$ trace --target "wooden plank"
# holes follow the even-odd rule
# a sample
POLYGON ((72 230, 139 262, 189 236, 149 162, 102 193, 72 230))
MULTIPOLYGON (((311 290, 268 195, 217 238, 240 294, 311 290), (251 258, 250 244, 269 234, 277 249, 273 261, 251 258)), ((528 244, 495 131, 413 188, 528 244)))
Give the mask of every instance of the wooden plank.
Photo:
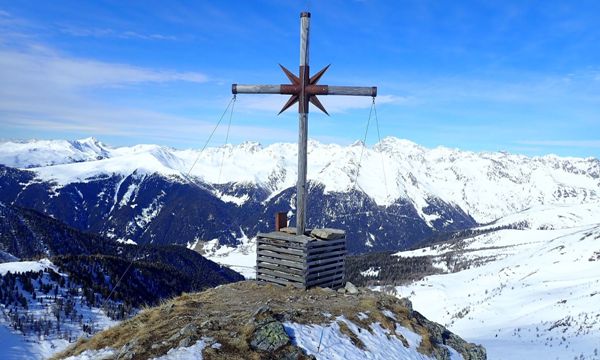
POLYGON ((344 262, 342 261, 336 261, 338 262, 334 262, 327 264, 319 265, 315 265, 307 267, 306 272, 308 274, 317 271, 321 271, 328 270, 335 267, 340 266, 344 266, 344 262))
POLYGON ((312 240, 312 238, 304 235, 292 235, 281 232, 272 232, 268 233, 260 233, 256 236, 259 238, 263 238, 279 240, 295 242, 296 243, 306 244, 312 240))
POLYGON ((346 86, 328 86, 328 95, 338 95, 361 96, 368 96, 375 97, 377 94, 377 87, 368 87, 346 86))
POLYGON ((336 281, 341 281, 342 277, 341 274, 335 274, 337 275, 332 275, 328 277, 311 280, 307 280, 306 282, 306 286, 313 286, 321 284, 328 283, 336 281))
POLYGON ((287 260, 281 260, 270 258, 269 258, 258 256, 257 259, 257 266, 261 266, 261 262, 262 262, 281 265, 290 267, 295 268, 300 270, 304 270, 306 267, 306 265, 302 263, 286 261, 287 260))
POLYGON ((319 240, 314 239, 306 244, 309 248, 313 248, 325 246, 339 245, 346 244, 346 239, 330 240, 319 240))
POLYGON ((284 240, 271 239, 265 238, 258 238, 257 244, 262 245, 267 245, 280 247, 283 246, 289 248, 305 250, 306 249, 306 245, 302 243, 293 242, 284 240))
POLYGON ((297 262, 304 263, 305 257, 303 256, 290 255, 267 250, 258 249, 257 251, 257 255, 261 256, 270 257, 297 262))
POLYGON ((300 288, 305 288, 305 284, 301 283, 290 281, 283 279, 274 278, 269 276, 263 275, 257 275, 257 280, 261 280, 269 282, 276 283, 282 285, 291 285, 300 288))
POLYGON ((234 84, 232 91, 235 94, 281 94, 281 85, 254 85, 234 84))
POLYGON ((325 264, 326 265, 308 267, 306 271, 307 274, 320 271, 328 270, 335 267, 344 266, 344 263, 342 262, 333 262, 335 263, 325 264))
POLYGON ((306 206, 307 188, 306 184, 307 170, 307 148, 308 130, 307 128, 308 116, 307 112, 308 108, 308 102, 304 95, 304 91, 302 91, 299 102, 301 109, 299 115, 299 130, 298 153, 298 178, 297 182, 296 211, 296 225, 297 235, 301 235, 304 234, 306 223, 306 206), (306 107, 306 110, 301 108, 306 107))
POLYGON ((307 273, 305 277, 308 280, 313 280, 318 278, 322 278, 327 276, 336 275, 343 275, 345 269, 341 267, 334 267, 336 268, 332 268, 329 270, 325 270, 313 273, 307 273))
POLYGON ((257 275, 260 274, 282 278, 303 283, 305 279, 304 278, 303 276, 295 275, 279 271, 274 271, 267 269, 263 268, 259 268, 258 270, 257 268, 257 275))
POLYGON ((337 250, 339 251, 325 252, 317 254, 308 254, 306 257, 307 262, 314 261, 312 260, 324 259, 334 257, 344 257, 346 254, 346 250, 337 250))
POLYGON ((293 249, 282 247, 275 246, 271 245, 262 244, 258 243, 258 249, 263 250, 268 250, 278 252, 295 255, 301 256, 305 255, 304 251, 299 249, 293 249))
POLYGON ((264 262, 262 262, 258 265, 258 269, 264 268, 273 270, 278 271, 284 271, 291 274, 295 274, 300 276, 304 276, 305 272, 302 270, 297 269, 285 266, 275 265, 264 262))
POLYGON ((307 257, 311 257, 325 255, 330 253, 334 253, 340 251, 344 251, 342 252, 346 253, 346 251, 345 247, 335 247, 333 248, 329 248, 325 249, 322 251, 311 251, 306 254, 307 257))
POLYGON ((311 266, 320 265, 336 262, 344 262, 344 256, 339 256, 335 257, 326 259, 320 259, 312 261, 306 261, 306 264, 309 269, 311 266))
POLYGON ((339 250, 347 249, 346 248, 346 244, 333 244, 335 245, 328 246, 324 246, 307 248, 306 251, 307 254, 316 254, 328 251, 339 250))
POLYGON ((342 265, 341 267, 337 267, 330 270, 314 272, 310 272, 306 274, 306 278, 308 279, 312 279, 320 277, 323 277, 327 275, 333 275, 331 274, 342 273, 342 275, 345 269, 342 265))

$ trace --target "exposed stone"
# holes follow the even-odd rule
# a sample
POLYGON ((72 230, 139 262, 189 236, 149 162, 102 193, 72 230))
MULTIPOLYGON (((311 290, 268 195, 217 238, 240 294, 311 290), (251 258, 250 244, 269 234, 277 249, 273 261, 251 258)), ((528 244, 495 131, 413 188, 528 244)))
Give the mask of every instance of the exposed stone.
POLYGON ((135 339, 130 342, 129 342, 124 345, 123 346, 119 352, 117 359, 121 360, 129 360, 134 358, 136 353, 135 349, 139 342, 135 339))
POLYGON ((294 227, 283 227, 282 229, 281 227, 279 231, 282 232, 289 234, 291 234, 295 235, 296 233, 296 228, 294 227))
POLYGON ((249 343, 252 349, 270 352, 276 351, 289 343, 290 339, 281 323, 273 319, 273 321, 271 321, 258 327, 254 332, 249 343))
MULTIPOLYGON (((296 235, 296 227, 285 227, 278 230, 281 232, 288 233, 286 234, 296 235)), ((311 229, 306 229, 305 231, 305 235, 307 235, 311 233, 311 229)))
POLYGON ((180 335, 183 336, 188 336, 186 337, 197 335, 199 329, 197 325, 192 323, 190 323, 182 328, 179 332, 180 335))
POLYGON ((265 305, 264 305, 262 306, 261 306, 255 310, 252 316, 255 317, 259 316, 266 313, 271 313, 271 309, 269 306, 265 305))
MULTIPOLYGON (((419 313, 414 311, 413 314, 420 324, 424 326, 429 332, 431 341, 436 344, 444 344, 456 350, 466 360, 486 360, 487 356, 485 348, 479 345, 467 342, 451 332, 441 325, 428 320, 419 313)), ((450 354, 446 348, 437 346, 434 350, 434 357, 439 360, 450 360, 450 354)))
POLYGON ((188 336, 186 336, 179 342, 178 347, 188 347, 192 345, 192 341, 193 341, 192 337, 188 336))
POLYGON ((181 333, 177 332, 167 339, 168 342, 173 342, 180 338, 180 334, 181 333))
POLYGON ((352 283, 350 282, 346 282, 345 289, 349 294, 357 294, 359 291, 357 287, 352 283))
POLYGON ((329 228, 324 228, 320 229, 314 229, 310 232, 311 236, 321 239, 326 240, 330 240, 341 239, 345 238, 345 232, 344 230, 329 228))
POLYGON ((413 311, 412 302, 407 298, 400 298, 399 300, 400 304, 408 309, 412 312, 413 311))
POLYGON ((208 330, 218 330, 221 328, 218 321, 217 321, 213 319, 209 319, 211 320, 207 320, 201 323, 200 327, 203 329, 208 330))

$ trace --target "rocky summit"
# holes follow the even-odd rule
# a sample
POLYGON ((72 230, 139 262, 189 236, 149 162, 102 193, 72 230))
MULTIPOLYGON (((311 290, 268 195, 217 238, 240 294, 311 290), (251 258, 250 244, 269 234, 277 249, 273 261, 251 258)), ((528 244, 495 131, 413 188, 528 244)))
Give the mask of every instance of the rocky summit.
POLYGON ((487 358, 485 349, 478 345, 468 343, 442 326, 428 320, 412 308, 410 301, 351 285, 338 291, 321 288, 305 290, 247 281, 220 286, 203 292, 182 295, 156 307, 146 309, 136 316, 90 338, 78 342, 54 358, 85 359, 95 358, 112 359, 170 359, 174 358, 233 359, 327 359, 335 358, 356 359, 368 358, 381 359, 451 359, 482 360, 487 358))

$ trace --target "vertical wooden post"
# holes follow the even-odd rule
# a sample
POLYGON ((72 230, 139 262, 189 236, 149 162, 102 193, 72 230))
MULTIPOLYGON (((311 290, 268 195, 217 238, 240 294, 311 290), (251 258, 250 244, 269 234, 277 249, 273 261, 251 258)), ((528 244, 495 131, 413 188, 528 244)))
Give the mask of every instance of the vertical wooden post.
POLYGON ((309 60, 309 50, 308 46, 309 42, 310 13, 304 12, 300 14, 301 22, 300 51, 300 83, 301 87, 299 97, 299 130, 298 153, 298 169, 297 192, 296 205, 297 209, 296 220, 296 235, 303 235, 306 227, 306 216, 307 190, 306 186, 307 168, 307 145, 309 96, 306 93, 306 86, 310 83, 309 60))
POLYGON ((327 66, 315 74, 311 79, 309 67, 309 42, 310 12, 301 12, 300 17, 300 64, 299 75, 297 76, 284 67, 280 66, 292 84, 268 85, 246 85, 232 84, 232 93, 259 94, 286 94, 291 96, 283 107, 280 113, 286 110, 297 102, 299 105, 298 172, 296 202, 296 235, 304 235, 306 228, 307 216, 307 151, 309 102, 325 113, 328 114, 316 95, 336 95, 369 96, 375 97, 377 93, 377 87, 340 86, 318 85, 319 80, 330 66, 327 66))

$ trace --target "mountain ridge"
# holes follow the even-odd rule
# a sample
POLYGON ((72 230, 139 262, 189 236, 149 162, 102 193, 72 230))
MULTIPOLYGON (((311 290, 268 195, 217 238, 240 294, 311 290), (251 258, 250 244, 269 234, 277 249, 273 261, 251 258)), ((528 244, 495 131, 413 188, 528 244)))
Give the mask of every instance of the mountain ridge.
MULTIPOLYGON (((73 156, 76 146, 68 142, 26 142, 36 156, 28 163, 29 149, 6 150, 12 143, 0 143, 0 161, 10 165, 22 165, 21 170, 0 165, 0 201, 31 208, 56 217, 81 230, 98 232, 107 237, 123 241, 190 244, 218 239, 222 245, 238 245, 241 239, 272 228, 273 212, 288 212, 291 225, 295 223, 296 144, 278 143, 264 147, 254 142, 210 148, 204 151, 175 149, 156 145, 140 145, 112 148, 94 139, 85 139, 78 142, 85 149, 84 153, 73 156), (50 165, 25 169, 39 159, 45 145, 49 154, 56 154, 61 145, 64 150, 58 158, 43 155, 50 165), (178 216, 182 225, 172 234, 172 216, 178 216), (92 155, 80 161, 89 150, 92 155)), ((350 252, 383 251, 405 249, 423 239, 439 233, 459 230, 486 223, 536 205, 591 203, 600 199, 600 161, 592 158, 529 157, 504 153, 475 153, 440 147, 428 149, 407 140, 388 137, 369 149, 361 143, 345 146, 309 141, 309 197, 308 226, 335 226, 348 230, 350 252)))
MULTIPOLYGON (((365 192, 380 205, 387 205, 400 198, 409 200, 418 208, 429 195, 458 205, 480 223, 489 222, 530 205, 542 204, 546 201, 563 201, 570 197, 584 200, 589 197, 598 198, 600 191, 600 160, 593 158, 562 157, 551 155, 530 157, 504 152, 474 152, 442 147, 428 149, 408 140, 388 137, 368 149, 361 143, 344 147, 336 144, 323 144, 311 139, 308 148, 309 164, 308 179, 325 184, 326 192, 347 192, 354 188, 365 192), (522 184, 532 182, 536 190, 514 200, 507 198, 513 205, 509 208, 497 208, 485 209, 492 201, 481 192, 471 188, 465 182, 478 182, 489 186, 501 180, 506 180, 511 189, 527 190, 522 184), (486 204, 470 204, 475 195, 486 198, 486 204), (463 183, 457 188, 444 187, 450 180, 463 183), (357 164, 363 151, 363 160, 357 177, 357 164), (482 170, 484 176, 474 176, 474 169, 482 170), (475 191, 470 197, 468 191, 475 191), (548 183, 551 189, 544 188, 548 183), (522 204, 520 209, 515 203, 522 204)), ((275 194, 295 185, 296 144, 276 143, 264 147, 258 143, 249 142, 206 149, 202 152, 190 149, 182 150, 156 145, 140 145, 112 148, 93 138, 72 141, 32 141, 20 143, 30 145, 31 149, 6 150, 14 144, 10 142, 0 143, 0 163, 10 167, 31 168, 43 180, 57 182, 57 187, 78 181, 84 181, 100 174, 114 174, 129 175, 134 172, 176 177, 183 181, 187 181, 187 173, 207 184, 237 183, 259 185, 275 194), (57 159, 52 158, 47 165, 36 164, 38 157, 27 160, 28 152, 41 153, 46 148, 56 151, 62 146, 64 150, 57 159), (87 150, 74 157, 64 157, 76 148, 73 144, 86 144, 85 149, 97 149, 90 156, 87 150), (85 161, 72 160, 86 157, 85 161)), ((505 195, 508 191, 495 194, 505 195)))

